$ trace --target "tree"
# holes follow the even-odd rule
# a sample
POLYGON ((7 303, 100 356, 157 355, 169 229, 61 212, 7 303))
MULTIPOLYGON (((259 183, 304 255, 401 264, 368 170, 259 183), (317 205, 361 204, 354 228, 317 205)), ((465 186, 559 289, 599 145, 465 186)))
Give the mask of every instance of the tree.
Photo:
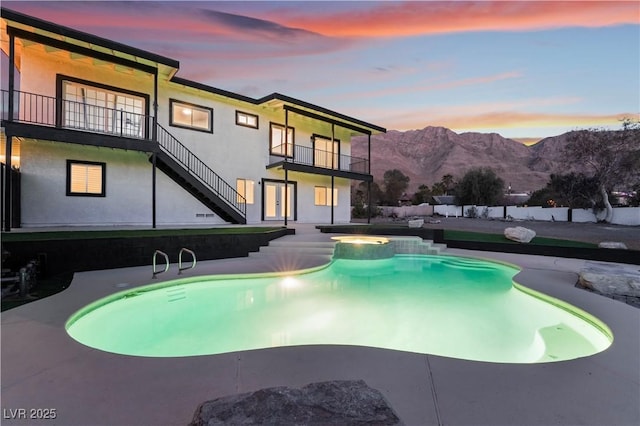
POLYGON ((633 207, 639 207, 640 205, 640 182, 637 183, 632 186, 633 194, 630 198, 629 201, 629 205, 633 207))
POLYGON ((609 193, 616 187, 631 187, 640 179, 640 122, 624 119, 622 125, 622 129, 618 131, 599 129, 582 130, 573 132, 568 135, 567 142, 562 151, 567 160, 580 164, 587 168, 589 175, 597 181, 599 196, 606 209, 605 222, 612 222, 613 210, 609 200, 609 193))
POLYGON ((572 173, 563 175, 557 174, 551 174, 548 186, 557 194, 559 198, 571 208, 592 208, 596 205, 597 200, 594 196, 598 191, 598 182, 595 178, 586 176, 582 173, 572 173))
POLYGON ((473 168, 467 172, 464 176, 458 183, 455 188, 456 203, 459 205, 496 205, 502 200, 504 189, 504 181, 496 175, 492 169, 488 168, 473 168))
POLYGON ((421 184, 423 185, 420 185, 417 192, 413 194, 412 202, 414 205, 418 205, 424 203, 429 202, 430 199, 432 194, 431 191, 427 185, 421 184))
POLYGON ((449 191, 453 189, 455 185, 453 176, 450 174, 446 174, 442 176, 441 181, 442 184, 444 189, 444 195, 448 195, 449 191))
POLYGON ((385 202, 389 205, 397 205, 398 201, 407 188, 410 178, 397 169, 388 170, 383 174, 384 186, 384 194, 385 202))
MULTIPOLYGON (((369 204, 369 184, 366 182, 361 182, 352 192, 352 204, 360 203, 364 205, 369 204)), ((371 197, 370 201, 373 207, 379 205, 383 197, 383 193, 378 184, 374 181, 370 182, 371 193, 371 197)))
POLYGON ((445 195, 447 191, 447 189, 444 183, 442 182, 437 182, 433 184, 431 189, 432 195, 437 195, 435 196, 441 195, 445 195))
POLYGON ((533 192, 527 201, 526 204, 530 206, 554 207, 557 205, 563 205, 564 203, 562 199, 559 199, 559 195, 554 191, 550 188, 549 183, 544 187, 539 189, 533 192))
POLYGON ((374 217, 378 214, 378 205, 380 204, 382 197, 382 191, 377 183, 374 181, 370 183, 371 193, 371 198, 369 199, 369 186, 366 182, 362 182, 356 187, 352 188, 352 198, 351 202, 353 207, 352 212, 352 217, 357 218, 364 218, 368 217, 368 207, 369 201, 371 202, 371 216, 374 217))
POLYGON ((589 177, 581 173, 572 173, 566 174, 552 174, 545 187, 538 190, 533 193, 527 202, 528 205, 537 205, 545 207, 568 206, 572 208, 592 208, 596 206, 598 202, 596 195, 598 194, 598 183, 593 177, 589 177))
POLYGON ((451 174, 447 174, 442 176, 441 181, 435 182, 432 186, 431 191, 432 195, 449 195, 449 193, 455 186, 454 179, 451 174))

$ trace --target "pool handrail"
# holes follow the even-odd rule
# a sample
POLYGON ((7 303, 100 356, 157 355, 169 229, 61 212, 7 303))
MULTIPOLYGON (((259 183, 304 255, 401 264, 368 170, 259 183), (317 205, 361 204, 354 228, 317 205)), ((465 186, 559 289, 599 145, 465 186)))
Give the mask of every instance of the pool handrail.
POLYGON ((178 271, 178 275, 181 275, 183 270, 191 269, 195 268, 196 264, 196 257, 195 252, 191 250, 186 248, 181 248, 179 254, 178 271), (182 266, 182 256, 184 252, 189 253, 192 257, 192 262, 191 266, 183 267, 182 266))
POLYGON ((168 255, 162 251, 156 249, 153 255, 152 264, 153 274, 152 279, 156 279, 158 274, 163 273, 168 271, 170 265, 168 255), (157 262, 156 261, 158 253, 164 257, 165 261, 165 270, 161 271, 156 270, 156 266, 157 262))

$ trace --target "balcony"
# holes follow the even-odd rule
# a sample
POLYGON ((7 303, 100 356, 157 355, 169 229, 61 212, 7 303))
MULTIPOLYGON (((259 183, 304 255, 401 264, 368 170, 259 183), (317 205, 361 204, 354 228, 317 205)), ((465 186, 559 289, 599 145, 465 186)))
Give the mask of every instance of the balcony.
POLYGON ((10 128, 14 135, 55 141, 147 151, 154 151, 149 143, 151 139, 149 130, 154 120, 151 116, 135 113, 122 108, 112 108, 26 92, 14 91, 14 100, 13 117, 9 118, 9 91, 2 90, 0 109, 3 127, 10 128))
POLYGON ((323 151, 306 146, 296 145, 290 145, 287 148, 288 156, 273 155, 273 152, 285 152, 284 148, 280 146, 273 147, 269 163, 266 169, 279 168, 293 171, 331 176, 341 177, 351 179, 370 181, 372 177, 369 173, 369 161, 365 158, 354 157, 347 155, 340 155, 335 152, 323 151))
POLYGON ((288 156, 273 155, 273 152, 280 152, 284 154, 285 150, 284 145, 273 147, 270 159, 270 163, 266 168, 282 168, 287 170, 340 177, 351 179, 370 181, 372 177, 369 172, 369 160, 362 158, 339 154, 335 152, 324 151, 305 146, 295 145, 289 144, 286 148, 288 156))

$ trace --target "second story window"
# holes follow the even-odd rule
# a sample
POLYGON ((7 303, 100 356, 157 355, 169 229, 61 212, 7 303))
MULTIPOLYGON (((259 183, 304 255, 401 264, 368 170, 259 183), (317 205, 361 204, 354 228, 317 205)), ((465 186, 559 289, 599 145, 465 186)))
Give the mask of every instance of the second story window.
POLYGON ((170 126, 179 127, 212 133, 213 133, 213 109, 171 99, 170 102, 170 126))
POLYGON ((313 136, 314 158, 314 165, 318 167, 338 169, 340 168, 339 159, 339 140, 333 140, 319 136, 313 136))
POLYGON ((293 157, 294 136, 295 132, 293 127, 287 127, 287 137, 285 143, 285 126, 273 123, 271 123, 270 130, 270 154, 273 155, 293 157))
POLYGON ((93 132, 113 134, 121 136, 137 138, 144 138, 146 126, 145 106, 146 102, 145 97, 120 91, 116 88, 98 85, 93 85, 88 82, 73 79, 59 75, 60 87, 62 94, 61 123, 63 127, 93 132))
POLYGON ((253 128, 258 129, 259 120, 257 115, 247 113, 239 111, 236 111, 236 124, 241 126, 253 128))

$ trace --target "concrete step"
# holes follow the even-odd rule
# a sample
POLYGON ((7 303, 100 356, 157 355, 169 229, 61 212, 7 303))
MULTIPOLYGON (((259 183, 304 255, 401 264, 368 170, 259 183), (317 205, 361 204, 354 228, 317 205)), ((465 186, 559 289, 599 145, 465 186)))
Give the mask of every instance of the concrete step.
MULTIPOLYGON (((270 242, 268 246, 262 246, 258 252, 249 253, 249 257, 284 257, 315 256, 329 260, 333 258, 336 241, 287 241, 285 238, 276 240, 270 242)), ((437 255, 446 250, 446 245, 442 244, 437 244, 430 240, 423 240, 419 237, 407 236, 393 236, 388 239, 394 241, 399 254, 420 254, 437 255)))
POLYGON ((257 252, 250 253, 250 255, 254 254, 267 255, 276 255, 284 253, 311 255, 333 255, 334 249, 332 248, 325 248, 303 247, 276 247, 264 246, 266 247, 261 247, 259 251, 257 252))
POLYGON ((276 240, 270 241, 268 247, 298 247, 303 248, 308 247, 334 249, 336 242, 332 241, 330 242, 308 241, 288 241, 285 239, 280 239, 276 240))

